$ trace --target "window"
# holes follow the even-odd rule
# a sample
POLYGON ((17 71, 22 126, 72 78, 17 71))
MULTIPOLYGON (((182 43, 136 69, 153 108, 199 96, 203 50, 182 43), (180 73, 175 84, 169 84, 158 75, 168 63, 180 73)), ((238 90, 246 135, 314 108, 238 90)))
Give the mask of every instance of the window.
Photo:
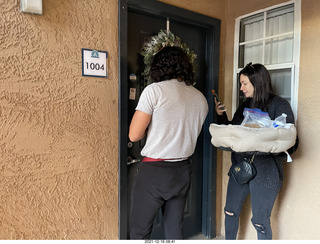
POLYGON ((248 62, 263 64, 269 71, 271 78, 273 87, 277 94, 289 101, 291 105, 296 118, 297 118, 297 98, 299 70, 300 36, 301 0, 293 0, 287 3, 275 6, 244 16, 240 17, 236 20, 234 73, 233 112, 237 108, 239 104, 244 97, 240 91, 239 82, 239 72, 248 62))

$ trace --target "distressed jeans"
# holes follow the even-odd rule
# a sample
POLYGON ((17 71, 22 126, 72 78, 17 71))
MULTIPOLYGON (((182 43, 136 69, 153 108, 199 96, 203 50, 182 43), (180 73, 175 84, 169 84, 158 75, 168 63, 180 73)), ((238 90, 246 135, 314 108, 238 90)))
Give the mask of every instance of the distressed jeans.
POLYGON ((252 217, 251 221, 253 225, 257 231, 257 236, 258 240, 272 240, 272 231, 270 221, 271 212, 276 198, 278 194, 278 190, 273 189, 264 187, 261 182, 257 182, 256 177, 248 183, 240 185, 231 177, 229 177, 225 210, 225 238, 228 240, 235 240, 237 237, 239 222, 239 218, 244 200, 245 200, 250 193, 251 197, 251 204, 253 217, 252 217))

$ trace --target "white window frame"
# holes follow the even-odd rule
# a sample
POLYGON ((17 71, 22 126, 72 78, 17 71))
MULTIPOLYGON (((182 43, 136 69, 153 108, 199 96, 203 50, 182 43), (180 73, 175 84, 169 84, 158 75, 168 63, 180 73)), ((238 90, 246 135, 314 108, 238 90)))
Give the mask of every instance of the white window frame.
POLYGON ((238 68, 239 53, 239 49, 240 43, 239 44, 240 27, 240 23, 242 19, 258 14, 264 13, 265 16, 267 11, 277 8, 291 4, 294 4, 294 21, 293 54, 293 58, 292 62, 272 65, 264 65, 269 70, 282 69, 286 69, 290 68, 292 73, 291 80, 291 106, 297 123, 298 101, 299 72, 300 54, 300 49, 301 27, 301 0, 290 0, 290 1, 253 12, 249 14, 241 16, 236 19, 235 26, 234 56, 234 61, 233 68, 234 66, 233 75, 233 90, 232 113, 234 114, 238 106, 238 78, 237 76, 241 69, 238 68))

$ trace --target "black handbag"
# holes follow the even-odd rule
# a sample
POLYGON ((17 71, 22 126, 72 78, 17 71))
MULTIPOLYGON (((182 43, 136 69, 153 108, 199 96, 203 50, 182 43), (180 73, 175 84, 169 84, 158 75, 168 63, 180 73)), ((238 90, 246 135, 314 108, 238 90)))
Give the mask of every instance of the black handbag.
POLYGON ((243 160, 232 165, 230 169, 230 173, 236 182, 240 184, 244 184, 248 182, 253 179, 256 175, 256 170, 252 163, 254 159, 255 155, 255 153, 251 158, 250 160, 246 158, 243 158, 243 160))

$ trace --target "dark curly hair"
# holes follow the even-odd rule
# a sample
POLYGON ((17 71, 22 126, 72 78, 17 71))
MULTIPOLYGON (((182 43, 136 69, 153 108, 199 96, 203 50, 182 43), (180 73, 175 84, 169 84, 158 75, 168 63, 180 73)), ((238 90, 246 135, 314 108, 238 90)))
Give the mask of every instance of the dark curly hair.
POLYGON ((178 79, 180 81, 184 81, 187 85, 191 85, 195 82, 194 75, 192 65, 189 60, 187 54, 179 47, 164 47, 155 55, 151 64, 150 71, 150 76, 153 82, 158 82, 166 80, 174 79, 178 79))

